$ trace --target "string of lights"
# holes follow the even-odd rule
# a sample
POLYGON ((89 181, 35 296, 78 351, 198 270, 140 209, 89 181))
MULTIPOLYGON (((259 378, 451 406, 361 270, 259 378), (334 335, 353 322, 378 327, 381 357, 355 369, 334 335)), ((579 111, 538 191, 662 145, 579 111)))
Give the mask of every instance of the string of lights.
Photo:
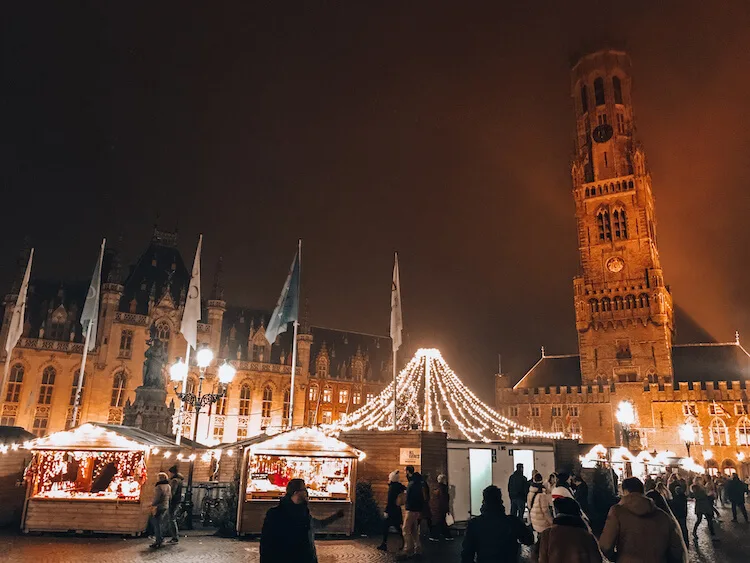
MULTIPOLYGON (((514 440, 523 437, 532 437, 552 439, 575 438, 579 436, 557 432, 545 432, 526 427, 500 414, 484 403, 468 388, 448 365, 437 349, 420 349, 399 374, 395 388, 395 398, 398 416, 396 427, 401 430, 410 429, 433 431, 437 430, 460 435, 470 441, 514 440)), ((360 408, 327 427, 334 432, 353 430, 393 430, 394 383, 390 383, 380 394, 360 408)))

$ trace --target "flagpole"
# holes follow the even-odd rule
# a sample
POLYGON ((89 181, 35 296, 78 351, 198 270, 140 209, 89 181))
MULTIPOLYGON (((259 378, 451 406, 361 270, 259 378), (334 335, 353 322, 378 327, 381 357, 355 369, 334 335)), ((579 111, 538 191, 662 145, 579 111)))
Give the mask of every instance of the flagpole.
POLYGON ((29 279, 34 253, 34 248, 31 248, 21 287, 14 308, 6 338, 4 345, 6 350, 6 357, 2 381, 0 385, 0 392, 4 391, 9 371, 13 351, 22 334, 25 315, 25 310, 29 279))
POLYGON ((394 349, 392 353, 393 373, 393 413, 394 423, 393 428, 395 432, 397 429, 397 371, 396 367, 397 355, 397 351, 394 349))
MULTIPOLYGON (((182 431, 184 412, 184 402, 180 400, 177 418, 177 428, 175 429, 176 439, 176 444, 178 447, 181 443, 182 431)), ((185 361, 187 368, 183 376, 181 391, 183 395, 186 391, 187 378, 189 371, 190 346, 189 342, 186 347, 185 361)))
MULTIPOLYGON (((289 429, 293 428, 294 403, 295 389, 295 381, 297 357, 297 340, 299 323, 297 317, 294 322, 292 358, 291 378, 289 420, 289 429)), ((298 301, 300 296, 301 274, 301 256, 302 240, 298 239, 298 246, 299 273, 297 281, 298 285, 297 290, 297 295, 298 301)), ((296 316, 299 317, 298 313, 296 316)))

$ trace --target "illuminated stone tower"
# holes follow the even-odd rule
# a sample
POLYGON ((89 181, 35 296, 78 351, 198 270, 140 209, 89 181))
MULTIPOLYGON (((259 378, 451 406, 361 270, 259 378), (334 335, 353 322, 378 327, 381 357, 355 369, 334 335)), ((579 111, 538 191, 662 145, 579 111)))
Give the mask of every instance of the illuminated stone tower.
POLYGON ((612 381, 623 383, 649 380, 672 381, 671 351, 673 331, 672 297, 663 277, 656 241, 656 221, 653 192, 644 152, 634 138, 634 121, 631 93, 631 61, 625 52, 606 50, 585 56, 576 63, 571 72, 572 96, 574 100, 577 130, 572 175, 578 232, 580 259, 580 275, 574 279, 575 307, 583 384, 612 381))

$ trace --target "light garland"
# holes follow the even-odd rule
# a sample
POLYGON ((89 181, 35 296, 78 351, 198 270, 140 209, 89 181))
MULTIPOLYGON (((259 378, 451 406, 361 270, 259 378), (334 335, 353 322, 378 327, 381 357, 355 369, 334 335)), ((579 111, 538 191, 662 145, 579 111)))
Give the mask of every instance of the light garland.
MULTIPOLYGON (((515 421, 501 415, 478 398, 449 367, 437 349, 420 349, 400 373, 397 379, 395 398, 399 414, 395 425, 399 429, 417 429, 429 431, 440 431, 458 435, 470 441, 516 440, 523 437, 554 439, 579 438, 578 434, 567 434, 560 432, 544 432, 521 425, 515 421)), ((355 411, 326 427, 328 431, 336 432, 359 429, 389 431, 393 429, 394 384, 392 382, 376 397, 355 411)))

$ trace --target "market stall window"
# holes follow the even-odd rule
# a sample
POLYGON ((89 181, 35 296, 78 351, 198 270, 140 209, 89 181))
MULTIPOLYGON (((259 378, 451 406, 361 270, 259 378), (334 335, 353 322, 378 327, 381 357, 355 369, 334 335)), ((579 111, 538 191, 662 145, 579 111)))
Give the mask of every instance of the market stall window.
POLYGON ((146 467, 143 451, 92 451, 70 450, 44 450, 37 453, 29 469, 32 486, 31 498, 48 499, 94 499, 136 501, 140 499, 141 488, 146 479, 146 467))
POLYGON ((248 479, 246 491, 246 500, 261 499, 276 499, 284 495, 287 483, 293 478, 303 478, 307 484, 309 496, 312 500, 350 500, 350 476, 352 460, 343 458, 263 455, 251 455, 249 458, 248 479))

